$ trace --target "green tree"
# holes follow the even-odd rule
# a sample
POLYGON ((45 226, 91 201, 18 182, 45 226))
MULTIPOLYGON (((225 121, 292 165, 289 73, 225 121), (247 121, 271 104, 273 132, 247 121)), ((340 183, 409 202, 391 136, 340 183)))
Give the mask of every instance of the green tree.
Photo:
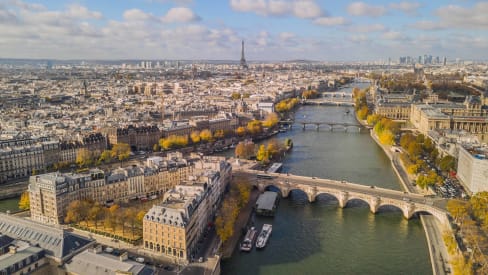
POLYGON ((455 166, 455 158, 449 155, 448 155, 439 160, 439 167, 443 172, 447 172, 451 170, 454 170, 455 166))

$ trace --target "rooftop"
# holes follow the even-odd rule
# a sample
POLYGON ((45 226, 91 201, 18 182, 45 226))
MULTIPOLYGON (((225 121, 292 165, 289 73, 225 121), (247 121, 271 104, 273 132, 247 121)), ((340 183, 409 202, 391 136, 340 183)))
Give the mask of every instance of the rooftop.
POLYGON ((15 239, 19 239, 28 242, 32 245, 38 244, 40 247, 46 250, 46 254, 56 259, 61 261, 66 257, 70 256, 72 253, 80 250, 93 242, 92 240, 73 234, 63 229, 52 226, 48 226, 34 221, 0 213, 0 233, 15 239))

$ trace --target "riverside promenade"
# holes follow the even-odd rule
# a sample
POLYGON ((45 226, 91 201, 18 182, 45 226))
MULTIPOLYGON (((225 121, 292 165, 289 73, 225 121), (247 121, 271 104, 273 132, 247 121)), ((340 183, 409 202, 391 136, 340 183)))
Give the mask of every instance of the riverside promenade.
MULTIPOLYGON (((433 273, 435 275, 442 275, 447 274, 451 270, 450 261, 450 256, 442 239, 442 233, 443 227, 441 227, 434 217, 431 216, 419 215, 425 232, 431 261, 433 273)), ((391 146, 381 144, 377 136, 372 129, 370 132, 372 138, 383 150, 390 160, 393 168, 400 180, 405 191, 412 193, 421 193, 418 187, 412 185, 406 169, 399 159, 398 154, 392 150, 391 146)))

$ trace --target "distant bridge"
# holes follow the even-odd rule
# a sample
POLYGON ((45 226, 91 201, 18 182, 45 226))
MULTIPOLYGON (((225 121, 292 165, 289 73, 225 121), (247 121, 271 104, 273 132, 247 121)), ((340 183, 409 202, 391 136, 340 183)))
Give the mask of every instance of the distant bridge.
POLYGON ((322 97, 340 98, 352 98, 352 93, 340 92, 322 92, 322 97))
POLYGON ((358 129, 358 131, 360 131, 362 126, 360 124, 354 123, 340 122, 312 121, 296 121, 297 124, 302 124, 302 129, 305 130, 307 125, 315 125, 315 129, 318 130, 320 129, 320 126, 325 125, 323 126, 328 126, 331 131, 335 129, 341 129, 347 131, 347 129, 353 127, 351 128, 358 129))
POLYGON ((321 105, 342 106, 355 106, 355 102, 354 101, 351 93, 333 92, 324 92, 322 97, 317 98, 313 99, 303 99, 301 103, 305 105, 321 105))
POLYGON ((409 219, 417 213, 428 213, 435 217, 444 226, 448 226, 449 222, 447 212, 445 207, 447 200, 439 198, 426 197, 418 194, 411 193, 352 183, 344 181, 340 181, 307 177, 288 174, 267 173, 265 178, 256 176, 263 173, 262 171, 250 170, 244 170, 242 171, 235 171, 236 174, 242 173, 255 178, 253 185, 263 192, 267 187, 272 186, 278 188, 282 197, 287 198, 292 190, 301 190, 307 195, 309 202, 314 202, 320 195, 327 194, 337 199, 340 208, 344 208, 351 200, 358 200, 366 202, 369 206, 371 212, 376 213, 382 208, 386 206, 391 206, 401 210, 404 218, 409 219))

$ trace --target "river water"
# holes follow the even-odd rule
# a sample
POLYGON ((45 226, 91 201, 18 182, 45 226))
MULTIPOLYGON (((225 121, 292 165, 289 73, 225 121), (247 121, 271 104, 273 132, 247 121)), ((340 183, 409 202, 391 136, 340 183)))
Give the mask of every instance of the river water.
MULTIPOLYGON (((325 195, 320 195, 315 203, 310 204, 303 192, 294 189, 289 198, 281 200, 275 218, 256 217, 255 222, 260 230, 262 223, 272 223, 273 231, 270 241, 264 250, 243 253, 236 250, 231 258, 222 262, 222 274, 392 274, 432 274, 426 239, 420 220, 414 219, 406 221, 398 209, 382 209, 376 214, 371 214, 365 202, 353 201, 344 209, 339 208, 335 199, 325 195)), ((348 107, 314 106, 302 106, 296 111, 293 130, 280 134, 279 139, 292 138, 294 147, 284 160, 284 171, 299 175, 312 176, 353 182, 400 190, 400 184, 391 167, 390 162, 382 150, 370 137, 366 131, 360 132, 351 128, 347 131, 336 129, 331 131, 325 126, 317 131, 313 125, 303 131, 298 121, 315 121, 356 122, 353 113, 347 114, 348 107)), ((347 88, 342 91, 351 91, 347 88)))

